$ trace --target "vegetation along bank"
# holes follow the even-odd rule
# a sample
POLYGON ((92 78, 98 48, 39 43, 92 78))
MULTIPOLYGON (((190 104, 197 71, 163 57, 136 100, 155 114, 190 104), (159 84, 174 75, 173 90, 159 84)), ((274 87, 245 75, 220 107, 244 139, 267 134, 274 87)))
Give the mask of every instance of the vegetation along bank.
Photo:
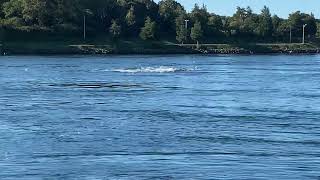
POLYGON ((158 3, 151 0, 0 0, 1 9, 0 14, 0 30, 1 50, 2 54, 183 54, 190 53, 229 54, 284 53, 288 54, 305 53, 319 53, 320 47, 319 37, 320 21, 312 14, 306 14, 298 11, 291 14, 285 19, 272 14, 267 6, 258 13, 253 12, 250 7, 243 8, 238 7, 232 16, 221 16, 207 10, 205 5, 197 5, 188 13, 180 3, 173 0, 163 0, 158 3))

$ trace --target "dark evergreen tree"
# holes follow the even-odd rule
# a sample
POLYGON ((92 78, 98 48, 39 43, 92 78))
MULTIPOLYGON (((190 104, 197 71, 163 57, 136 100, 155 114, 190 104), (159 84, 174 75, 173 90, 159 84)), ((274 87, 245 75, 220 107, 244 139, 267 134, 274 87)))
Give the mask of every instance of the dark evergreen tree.
POLYGON ((198 48, 199 46, 199 42, 203 37, 203 32, 202 27, 200 22, 196 22, 192 28, 191 31, 191 36, 192 40, 196 41, 197 43, 198 48))
POLYGON ((112 20, 112 22, 111 26, 109 30, 110 33, 113 38, 119 38, 121 34, 121 27, 117 22, 116 20, 112 20))
POLYGON ((146 17, 148 18, 146 19, 144 27, 141 30, 140 35, 141 39, 146 40, 151 40, 155 39, 156 25, 157 24, 153 21, 152 21, 150 17, 146 17))
POLYGON ((161 0, 158 4, 151 0, 0 0, 1 11, 0 16, 0 25, 7 28, 16 29, 23 31, 32 31, 32 30, 64 33, 68 30, 79 32, 83 32, 83 16, 86 16, 86 23, 87 31, 94 35, 106 34, 112 37, 125 38, 136 38, 140 35, 146 39, 155 39, 155 31, 157 31, 157 37, 170 40, 174 38, 180 43, 188 41, 188 37, 190 33, 190 28, 187 28, 185 23, 187 19, 190 27, 194 24, 191 34, 191 38, 195 41, 199 41, 203 36, 207 37, 207 41, 215 42, 215 38, 226 42, 237 40, 249 40, 253 41, 260 40, 280 41, 287 42, 291 31, 293 38, 297 42, 302 36, 302 28, 306 23, 305 31, 306 37, 315 37, 318 31, 319 24, 313 14, 306 14, 299 11, 290 14, 288 19, 283 19, 276 16, 271 17, 270 9, 265 6, 259 14, 255 14, 250 7, 244 8, 238 7, 233 16, 220 16, 213 13, 209 13, 205 5, 201 6, 196 4, 190 13, 187 13, 182 5, 174 0, 161 0))
POLYGON ((259 15, 258 30, 258 35, 264 37, 271 37, 272 35, 273 30, 273 26, 272 19, 270 11, 268 7, 264 6, 264 8, 262 10, 260 15, 259 15))

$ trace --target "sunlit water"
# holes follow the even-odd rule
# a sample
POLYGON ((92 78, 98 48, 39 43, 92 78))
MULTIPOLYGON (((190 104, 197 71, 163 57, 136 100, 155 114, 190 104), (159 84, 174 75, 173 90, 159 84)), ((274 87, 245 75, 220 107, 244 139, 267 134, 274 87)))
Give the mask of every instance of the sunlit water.
POLYGON ((320 56, 163 56, 114 56, 109 57, 0 57, 0 179, 145 179, 310 179, 320 180, 320 56))

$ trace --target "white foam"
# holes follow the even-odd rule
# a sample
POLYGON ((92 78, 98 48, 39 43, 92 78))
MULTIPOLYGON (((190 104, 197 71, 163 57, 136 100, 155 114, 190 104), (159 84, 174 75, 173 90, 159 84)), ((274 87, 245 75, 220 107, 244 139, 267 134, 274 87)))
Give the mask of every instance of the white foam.
POLYGON ((125 69, 115 69, 111 70, 114 72, 129 73, 171 73, 179 71, 183 71, 183 69, 179 69, 174 67, 164 66, 160 66, 158 67, 143 67, 139 68, 125 69))

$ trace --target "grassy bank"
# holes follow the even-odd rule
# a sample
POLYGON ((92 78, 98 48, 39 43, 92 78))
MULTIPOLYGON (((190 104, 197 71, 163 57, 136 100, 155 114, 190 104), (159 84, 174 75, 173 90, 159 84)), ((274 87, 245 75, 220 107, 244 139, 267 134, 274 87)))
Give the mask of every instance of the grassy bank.
POLYGON ((52 42, 9 42, 2 44, 2 52, 8 55, 48 55, 71 54, 187 54, 198 53, 198 51, 191 49, 175 45, 175 44, 164 41, 145 42, 133 41, 119 41, 115 43, 88 42, 71 42, 56 41, 52 42))
MULTIPOLYGON (((293 54, 314 53, 319 53, 320 51, 320 46, 314 43, 308 43, 304 44, 298 43, 264 43, 266 44, 260 43, 240 43, 236 44, 201 44, 199 50, 201 53, 214 54, 273 54, 277 53, 277 54, 281 53, 286 54, 293 54)), ((194 44, 185 44, 183 45, 179 45, 186 48, 196 49, 196 45, 194 44)))
POLYGON ((30 40, 20 41, 8 41, 3 43, 1 47, 2 54, 13 55, 52 55, 75 54, 202 54, 262 54, 281 53, 285 54, 320 53, 320 46, 315 43, 311 43, 301 44, 297 43, 289 44, 274 43, 264 44, 245 43, 231 44, 201 44, 199 50, 195 44, 178 44, 168 41, 143 41, 139 39, 119 40, 116 41, 108 39, 100 40, 95 39, 86 41, 87 42, 71 39, 69 40, 48 40, 34 41, 30 40))

